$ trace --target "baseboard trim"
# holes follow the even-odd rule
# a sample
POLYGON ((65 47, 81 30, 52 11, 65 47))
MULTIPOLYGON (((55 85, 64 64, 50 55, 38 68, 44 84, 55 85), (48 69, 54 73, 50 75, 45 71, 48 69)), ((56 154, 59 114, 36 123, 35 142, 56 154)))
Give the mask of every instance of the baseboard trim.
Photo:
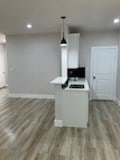
POLYGON ((115 96, 113 100, 120 108, 120 102, 115 96))
POLYGON ((72 125, 68 124, 64 124, 64 127, 73 127, 74 125, 74 128, 87 128, 88 127, 87 124, 88 126, 87 122, 86 124, 75 125, 71 124, 72 125))
POLYGON ((55 96, 53 95, 48 95, 34 94, 13 94, 9 93, 8 96, 10 98, 30 98, 43 99, 55 99, 55 96))
POLYGON ((56 120, 55 118, 54 122, 54 126, 57 127, 63 127, 63 120, 56 120))

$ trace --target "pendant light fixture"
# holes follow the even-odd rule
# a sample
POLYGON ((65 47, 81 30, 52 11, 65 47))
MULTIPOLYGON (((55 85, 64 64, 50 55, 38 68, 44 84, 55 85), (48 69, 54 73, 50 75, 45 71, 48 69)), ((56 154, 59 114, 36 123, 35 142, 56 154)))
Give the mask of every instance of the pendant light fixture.
POLYGON ((67 46, 67 42, 64 36, 64 19, 67 17, 64 16, 62 17, 61 18, 63 22, 63 35, 61 36, 63 36, 61 41, 60 46, 63 46, 61 47, 66 46, 67 46))

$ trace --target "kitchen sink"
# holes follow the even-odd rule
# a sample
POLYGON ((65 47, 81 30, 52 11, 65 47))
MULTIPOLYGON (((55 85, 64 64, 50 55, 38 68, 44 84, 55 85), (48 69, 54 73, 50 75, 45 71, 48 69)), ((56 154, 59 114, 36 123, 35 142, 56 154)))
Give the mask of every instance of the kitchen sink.
POLYGON ((73 84, 68 87, 71 88, 82 89, 86 87, 82 84, 73 84))

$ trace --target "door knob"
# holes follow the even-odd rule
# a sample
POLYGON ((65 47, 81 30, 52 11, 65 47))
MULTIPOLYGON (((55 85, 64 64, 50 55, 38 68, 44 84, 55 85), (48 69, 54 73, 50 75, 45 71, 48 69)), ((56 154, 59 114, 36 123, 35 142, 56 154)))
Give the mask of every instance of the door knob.
POLYGON ((94 79, 96 79, 95 75, 93 78, 94 79))

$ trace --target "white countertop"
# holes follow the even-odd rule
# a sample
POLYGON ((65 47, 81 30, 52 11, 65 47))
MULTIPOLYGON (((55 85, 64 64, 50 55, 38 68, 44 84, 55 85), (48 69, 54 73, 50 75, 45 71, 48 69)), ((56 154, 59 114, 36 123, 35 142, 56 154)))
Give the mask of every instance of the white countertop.
POLYGON ((65 83, 67 79, 67 77, 57 77, 57 78, 51 81, 50 83, 53 84, 57 85, 61 85, 65 83))
MULTIPOLYGON (((90 90, 89 87, 88 81, 85 79, 80 79, 75 81, 73 80, 69 80, 68 85, 64 90, 70 90, 73 91, 71 90, 80 91, 89 91, 90 90), (72 84, 82 84, 86 87, 82 88, 70 88, 68 87, 72 84)), ((57 77, 57 78, 51 81, 50 83, 54 85, 62 85, 66 82, 67 78, 68 77, 57 77)))
POLYGON ((68 84, 68 87, 66 87, 65 90, 69 90, 82 91, 89 91, 89 85, 87 80, 85 79, 80 79, 76 81, 70 80, 68 84), (72 84, 82 84, 86 87, 84 88, 69 88, 69 86, 72 84))

